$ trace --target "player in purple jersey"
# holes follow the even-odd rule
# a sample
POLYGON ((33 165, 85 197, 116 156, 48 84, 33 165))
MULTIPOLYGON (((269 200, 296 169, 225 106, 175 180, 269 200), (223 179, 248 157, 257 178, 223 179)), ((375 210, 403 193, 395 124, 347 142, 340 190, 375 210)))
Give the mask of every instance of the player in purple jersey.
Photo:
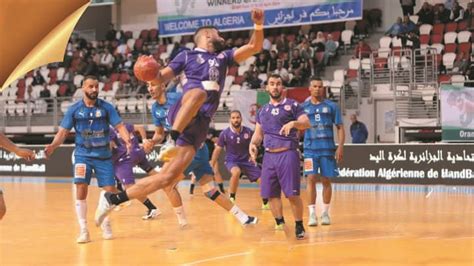
MULTIPOLYGON (((127 154, 126 148, 117 131, 113 128, 111 128, 110 140, 111 140, 110 144, 112 151, 112 159, 114 167, 115 176, 119 183, 122 184, 124 189, 128 188, 135 183, 135 180, 133 172, 133 167, 137 165, 148 174, 155 174, 157 173, 152 165, 147 160, 145 152, 139 144, 137 137, 135 136, 135 132, 139 132, 142 139, 146 139, 146 132, 143 126, 133 125, 126 123, 125 125, 129 133, 132 146, 131 154, 127 154)), ((146 197, 136 198, 147 207, 147 213, 141 218, 145 220, 153 219, 162 212, 146 197)))
MULTIPOLYGON (((29 161, 34 159, 35 155, 34 151, 27 149, 20 148, 8 139, 4 134, 0 133, 0 148, 2 148, 10 152, 14 152, 17 156, 29 161)), ((3 196, 3 192, 0 187, 0 220, 2 219, 6 212, 6 205, 3 196)))
POLYGON ((303 204, 300 195, 300 162, 298 150, 298 130, 302 130, 310 127, 310 122, 302 107, 296 101, 289 99, 283 97, 283 86, 281 77, 277 74, 272 74, 268 79, 268 83, 266 89, 270 96, 270 102, 259 109, 257 116, 257 122, 254 134, 249 147, 249 152, 253 161, 255 161, 258 153, 258 147, 262 142, 265 149, 262 167, 261 188, 261 194, 262 198, 269 198, 271 210, 276 222, 275 230, 284 230, 284 222, 281 197, 282 190, 290 202, 295 220, 295 233, 297 239, 304 239, 305 231, 303 224, 303 204))
POLYGON ((263 39, 263 10, 257 9, 251 11, 251 17, 255 24, 255 30, 248 44, 234 50, 227 50, 220 52, 219 46, 223 46, 223 40, 218 31, 215 27, 204 27, 197 30, 195 34, 196 49, 192 51, 184 51, 179 54, 163 69, 152 83, 165 83, 178 74, 182 74, 183 89, 184 93, 182 99, 170 109, 168 116, 170 124, 175 125, 175 120, 179 119, 176 125, 180 125, 181 129, 175 128, 170 132, 177 145, 169 158, 166 156, 162 157, 163 161, 167 161, 158 175, 153 175, 142 179, 124 192, 116 193, 102 193, 101 203, 96 212, 96 224, 100 224, 104 218, 115 206, 131 199, 149 194, 159 189, 175 184, 185 170, 190 164, 199 148, 205 140, 211 119, 216 111, 219 104, 220 96, 223 90, 227 67, 236 62, 242 62, 262 49, 263 39), (171 157, 177 157, 177 160, 169 160, 171 157), (184 118, 190 121, 183 122, 184 118))
MULTIPOLYGON (((240 111, 234 109, 230 114, 230 127, 223 130, 220 134, 213 153, 211 161, 211 165, 216 165, 220 154, 223 148, 226 151, 225 164, 231 175, 229 187, 230 198, 233 203, 236 199, 236 194, 241 174, 245 174, 251 182, 258 182, 261 175, 261 170, 255 163, 250 162, 249 153, 249 146, 253 131, 249 128, 242 125, 242 117, 240 111)), ((263 198, 263 202, 262 209, 269 209, 268 200, 269 199, 263 198)))
MULTIPOLYGON (((91 178, 93 172, 96 176, 98 184, 104 191, 117 192, 113 171, 113 166, 111 158, 109 132, 110 134, 109 125, 115 126, 123 140, 128 154, 131 149, 131 145, 128 132, 115 108, 109 103, 98 98, 99 87, 97 78, 93 76, 86 76, 83 82, 82 89, 84 94, 83 99, 78 101, 69 107, 51 144, 45 147, 45 154, 49 157, 53 154, 54 150, 64 142, 71 129, 75 129, 75 145, 73 165, 74 182, 76 187, 76 202, 75 206, 77 218, 80 228, 80 234, 77 239, 77 243, 85 243, 90 242, 89 232, 87 228, 87 204, 86 200, 88 193, 88 188, 91 178)), ((104 217, 100 224, 96 225, 102 227, 103 234, 102 235, 104 239, 112 239, 112 233, 110 221, 104 217)))
POLYGON ((338 177, 337 163, 341 162, 343 158, 343 147, 345 140, 345 133, 340 110, 338 106, 333 102, 324 98, 324 92, 323 81, 319 78, 312 76, 309 89, 311 96, 303 105, 305 111, 310 118, 311 128, 306 130, 304 144, 304 171, 307 176, 307 190, 309 215, 308 226, 317 226, 318 223, 316 213, 316 187, 317 175, 321 176, 321 180, 323 187, 323 211, 321 217, 321 225, 330 225, 329 208, 332 195, 332 190, 330 178, 338 177), (336 125, 338 144, 337 149, 334 143, 333 129, 333 125, 336 125))

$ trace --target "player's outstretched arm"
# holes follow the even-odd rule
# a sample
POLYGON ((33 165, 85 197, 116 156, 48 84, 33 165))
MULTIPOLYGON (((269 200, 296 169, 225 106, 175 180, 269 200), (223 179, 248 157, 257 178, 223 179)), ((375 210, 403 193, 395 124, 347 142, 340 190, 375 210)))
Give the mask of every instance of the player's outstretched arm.
POLYGON ((67 137, 69 133, 69 130, 62 127, 59 127, 59 129, 54 138, 51 144, 47 145, 44 150, 47 157, 51 156, 55 149, 61 145, 62 144, 63 144, 67 137))
POLYGON ((242 62, 253 55, 260 52, 262 50, 264 37, 263 27, 264 21, 264 11, 260 9, 253 9, 251 12, 252 21, 253 21, 255 25, 255 29, 252 35, 248 44, 244 45, 237 49, 234 53, 234 60, 238 63, 242 62))
POLYGON ((35 158, 35 154, 34 151, 28 149, 24 149, 20 148, 8 139, 5 135, 0 133, 0 147, 1 147, 9 151, 14 153, 18 156, 26 160, 31 160, 35 158))
POLYGON ((290 133, 291 129, 295 128, 299 130, 304 130, 310 127, 310 121, 307 115, 305 114, 301 114, 296 121, 291 121, 286 124, 282 127, 280 131, 280 135, 283 135, 288 136, 290 133))

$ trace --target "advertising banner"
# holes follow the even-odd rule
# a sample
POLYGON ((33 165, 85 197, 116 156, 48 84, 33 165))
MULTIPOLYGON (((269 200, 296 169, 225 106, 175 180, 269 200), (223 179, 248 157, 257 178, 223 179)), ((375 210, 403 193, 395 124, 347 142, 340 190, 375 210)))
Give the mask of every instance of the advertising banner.
POLYGON ((441 113, 442 135, 442 140, 445 142, 474 142, 474 87, 457 86, 444 84, 441 87, 441 113))
POLYGON ((161 38, 162 37, 191 34, 198 28, 202 26, 213 25, 223 31, 253 29, 253 23, 250 16, 250 11, 254 8, 262 8, 265 12, 265 27, 267 28, 342 21, 360 19, 362 15, 362 0, 316 0, 312 1, 302 0, 295 0, 291 1, 283 0, 177 0, 171 1, 157 0, 158 25, 161 38))

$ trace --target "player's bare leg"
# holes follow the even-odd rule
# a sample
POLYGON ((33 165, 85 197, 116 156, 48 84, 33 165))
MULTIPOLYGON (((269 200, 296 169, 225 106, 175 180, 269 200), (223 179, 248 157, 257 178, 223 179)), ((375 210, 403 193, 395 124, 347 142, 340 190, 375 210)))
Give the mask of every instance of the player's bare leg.
POLYGON ((95 220, 97 226, 101 224, 103 220, 112 209, 117 205, 123 202, 142 196, 142 197, 160 189, 173 185, 183 176, 182 174, 189 165, 194 157, 196 152, 193 146, 178 146, 177 149, 179 160, 172 160, 169 162, 165 163, 161 171, 157 174, 140 179, 139 181, 124 192, 113 194, 101 193, 99 201, 99 205, 96 211, 95 220))
POLYGON ((232 213, 236 218, 242 225, 255 224, 259 221, 256 217, 249 216, 244 212, 236 205, 230 201, 230 199, 222 195, 215 187, 213 183, 213 177, 209 175, 205 175, 198 181, 204 194, 210 199, 226 210, 232 213))
POLYGON ((312 174, 308 175, 307 176, 307 189, 308 207, 309 213, 308 226, 317 226, 318 222, 317 220, 316 209, 316 202, 317 192, 316 187, 317 179, 316 175, 312 174))
POLYGON ((329 210, 332 194, 332 188, 331 183, 329 178, 325 177, 321 177, 321 181, 323 186, 323 212, 321 216, 321 225, 330 225, 331 223, 329 215, 329 210))
POLYGON ((6 205, 4 199, 3 192, 4 191, 0 190, 0 221, 3 218, 6 212, 6 205))
POLYGON ((275 229, 278 230, 283 230, 285 222, 283 216, 283 208, 281 198, 269 198, 270 207, 272 214, 275 219, 276 223, 275 229))
POLYGON ((230 200, 233 202, 235 202, 237 189, 239 185, 239 181, 241 173, 241 171, 239 167, 235 166, 233 167, 232 167, 230 171, 231 173, 231 177, 229 183, 229 190, 230 200))
POLYGON ((169 200, 177 217, 179 225, 182 227, 186 226, 188 224, 183 206, 182 199, 179 192, 176 187, 176 183, 163 189, 169 200))
POLYGON ((219 167, 217 162, 216 165, 212 166, 214 173, 214 180, 217 184, 221 193, 225 194, 224 183, 223 183, 224 181, 220 172, 219 167))

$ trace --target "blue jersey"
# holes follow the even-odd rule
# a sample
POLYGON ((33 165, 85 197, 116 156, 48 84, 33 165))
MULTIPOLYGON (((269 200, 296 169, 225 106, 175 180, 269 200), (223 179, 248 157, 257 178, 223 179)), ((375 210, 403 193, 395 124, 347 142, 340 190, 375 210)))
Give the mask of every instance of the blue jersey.
POLYGON ((160 104, 156 102, 152 105, 152 109, 151 111, 154 125, 157 127, 162 127, 166 130, 164 131, 168 131, 172 128, 167 118, 168 111, 170 107, 174 104, 179 101, 182 95, 181 93, 172 92, 168 92, 166 95, 166 101, 164 104, 160 104))
POLYGON ((122 121, 118 113, 111 104, 101 99, 98 99, 93 107, 87 107, 82 100, 78 101, 69 107, 60 125, 63 128, 68 130, 75 129, 75 142, 76 146, 75 151, 75 155, 103 159, 112 157, 111 151, 109 145, 109 124, 114 127, 122 122, 122 121))
POLYGON ((326 99, 318 104, 314 104, 309 100, 304 102, 303 105, 304 111, 307 113, 310 120, 311 127, 305 131, 304 142, 304 151, 305 155, 313 154, 330 156, 334 155, 336 147, 334 141, 333 125, 343 125, 340 109, 337 105, 338 104, 326 99))

